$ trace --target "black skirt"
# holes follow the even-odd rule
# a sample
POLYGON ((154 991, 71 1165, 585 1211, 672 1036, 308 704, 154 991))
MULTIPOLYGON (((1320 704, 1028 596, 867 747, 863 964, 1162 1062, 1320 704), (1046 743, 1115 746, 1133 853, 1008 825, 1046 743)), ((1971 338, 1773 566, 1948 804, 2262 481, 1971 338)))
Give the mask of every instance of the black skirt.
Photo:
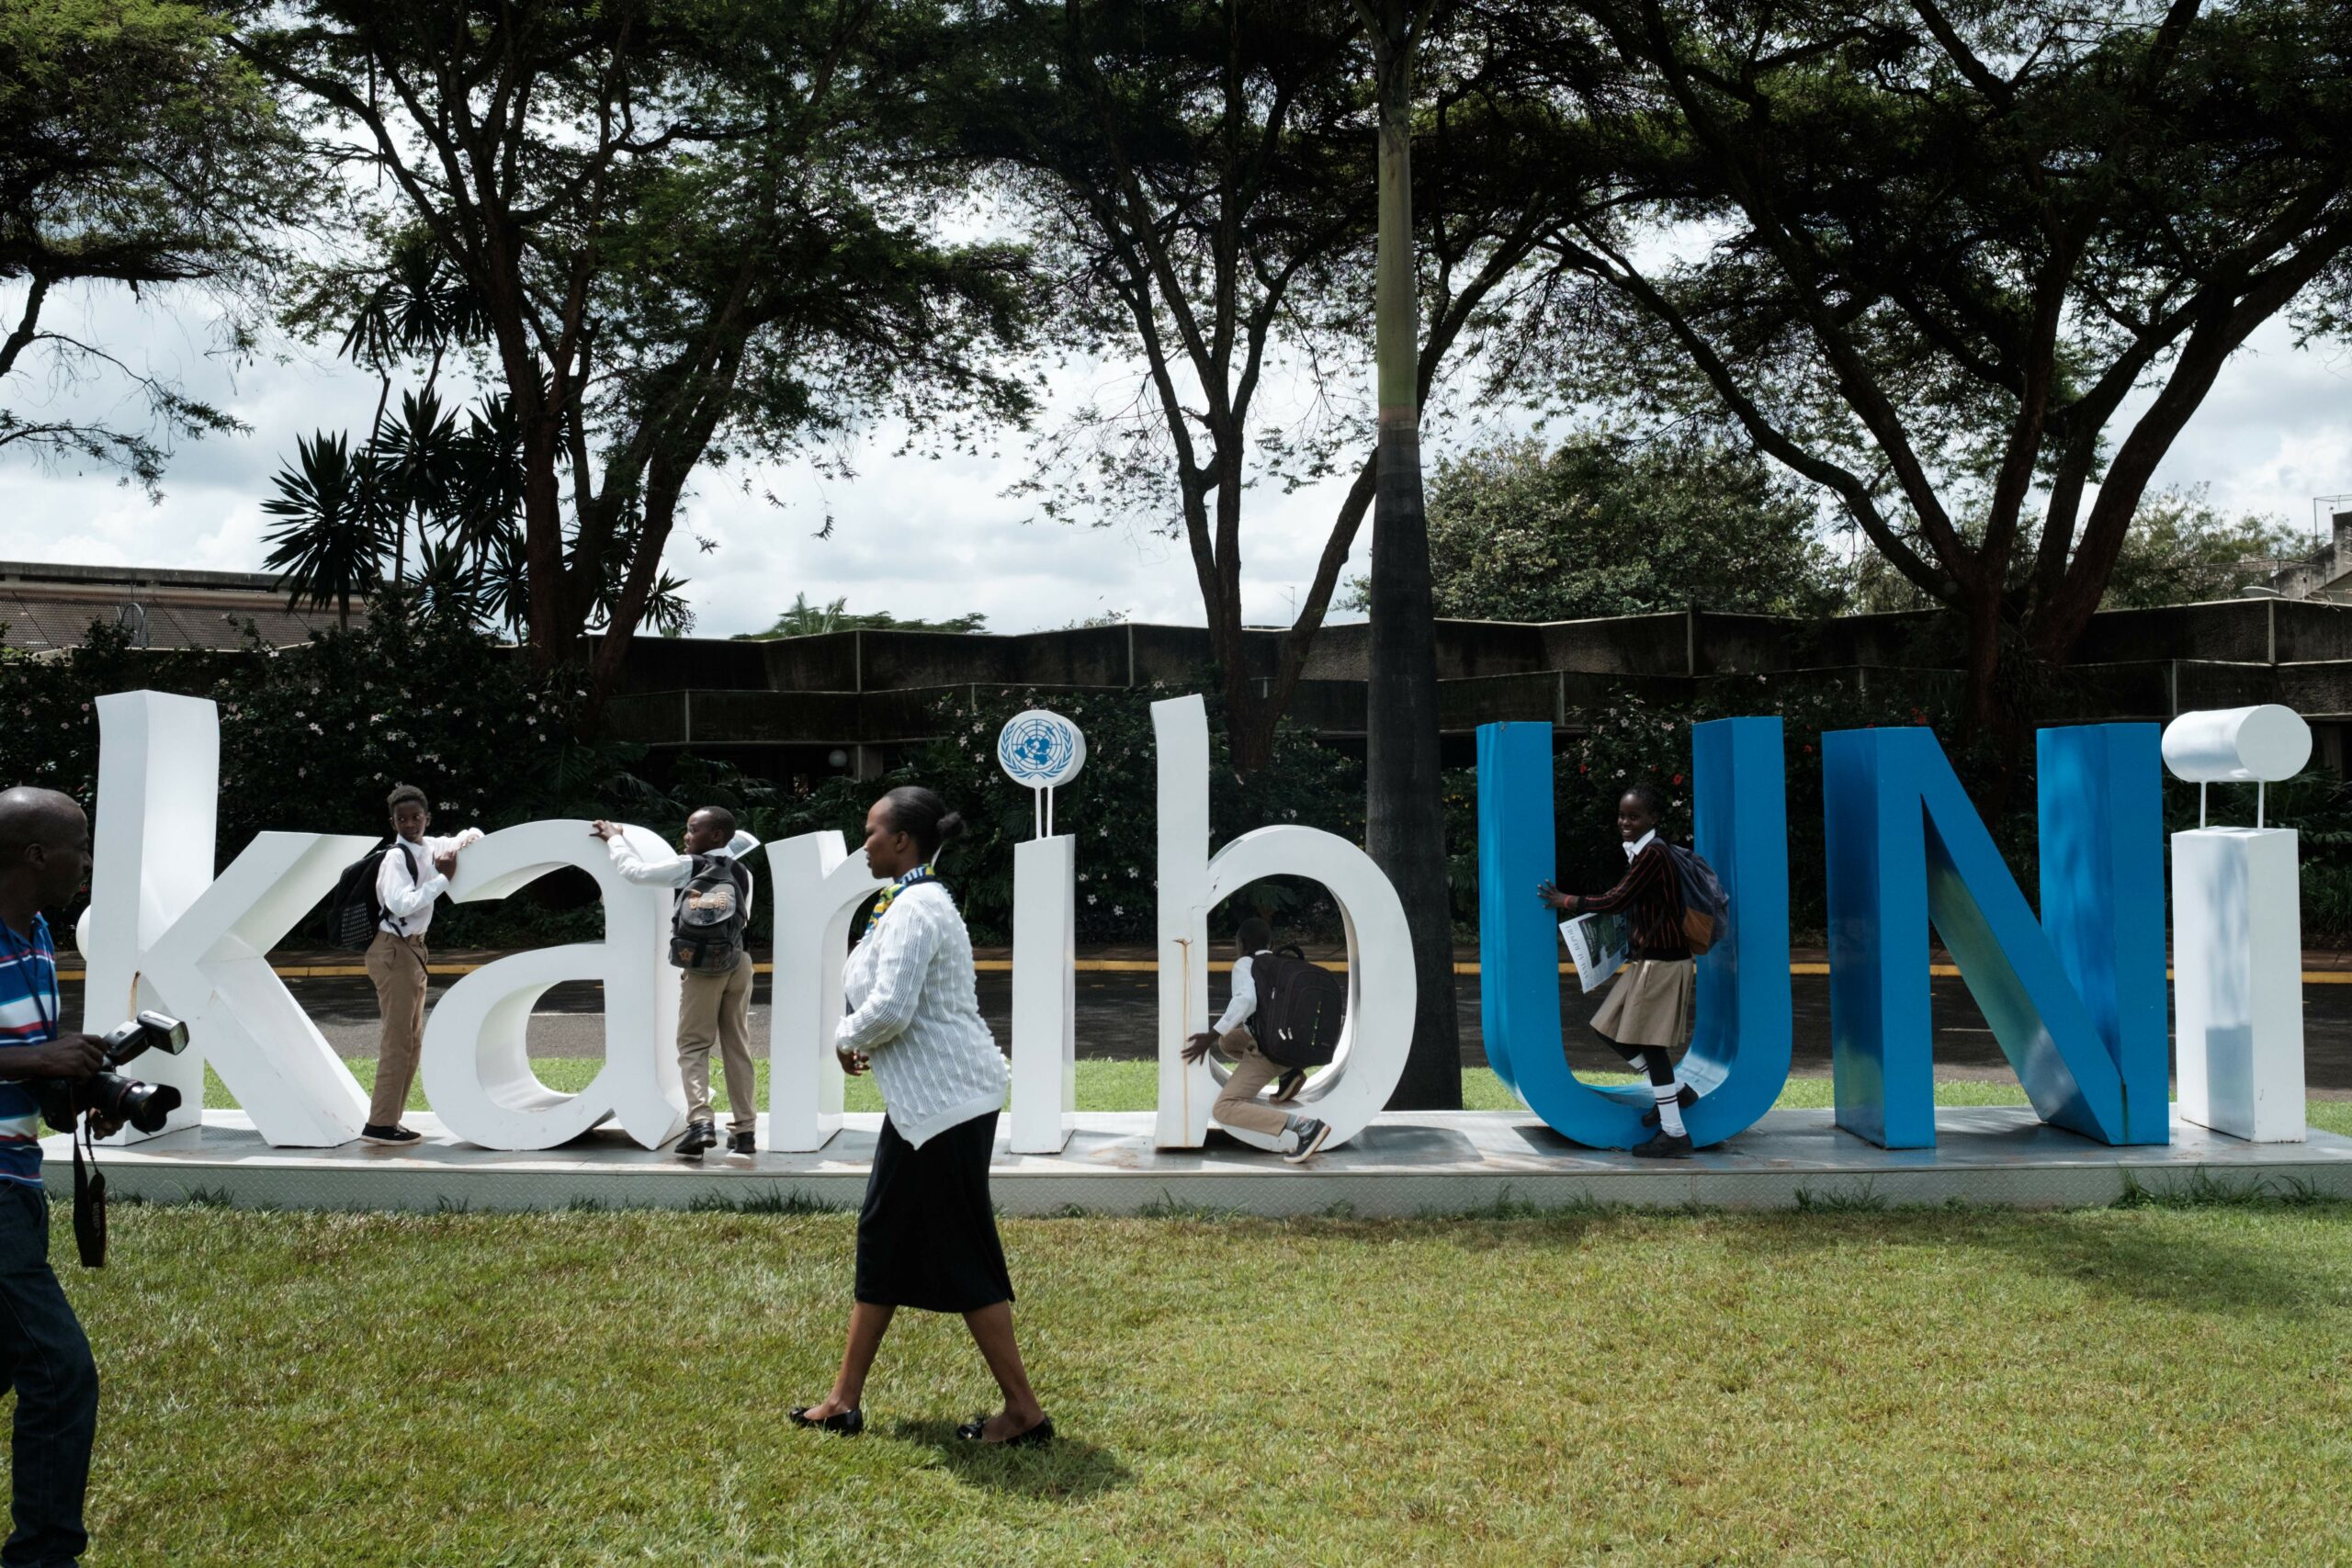
POLYGON ((990 1111, 949 1128, 915 1149, 885 1117, 857 1228, 854 1292, 857 1302, 960 1314, 1014 1299, 989 1197, 989 1170, 999 1112, 990 1111))

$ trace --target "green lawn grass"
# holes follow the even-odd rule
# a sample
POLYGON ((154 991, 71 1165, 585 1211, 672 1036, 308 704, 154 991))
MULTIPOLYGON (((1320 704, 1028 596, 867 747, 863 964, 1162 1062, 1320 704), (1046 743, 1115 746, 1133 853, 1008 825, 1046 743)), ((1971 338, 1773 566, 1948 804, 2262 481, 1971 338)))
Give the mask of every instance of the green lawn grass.
MULTIPOLYGON (((1084 1111, 1147 1111, 1157 1103, 1157 1066, 1149 1061, 1091 1061, 1077 1064, 1078 1107, 1084 1111)), ((2016 1083, 1941 1081, 1935 1088, 1939 1105, 2023 1105, 2027 1097, 2016 1083)), ((1474 1110, 1522 1110, 1517 1097, 1487 1068, 1471 1068, 1463 1073, 1464 1108, 1474 1110)), ((548 1088, 571 1093, 585 1088, 602 1063, 593 1057, 534 1058, 534 1070, 548 1088)), ((1830 1080, 1823 1077, 1790 1078, 1776 1104, 1783 1108, 1826 1108, 1832 1104, 1830 1080)), ((2352 1135, 2352 1101, 2312 1100, 2307 1112, 2312 1127, 2352 1135)), ((885 1109, 871 1077, 848 1080, 843 1101, 847 1111, 877 1112, 885 1109)), ((225 1110, 235 1102, 208 1066, 206 1105, 225 1110)), ((361 1059, 348 1064, 363 1087, 372 1087, 374 1062, 361 1059)), ((1630 1074, 1594 1074, 1588 1081, 1616 1086, 1636 1081, 1630 1074)), ((409 1110, 427 1110, 421 1087, 412 1087, 409 1110)), ((768 1063, 756 1062, 763 1101, 767 1094, 768 1063)), ((722 1110, 729 1103, 720 1084, 714 1083, 716 1105, 722 1110)))
MULTIPOLYGON (((1500 1213, 1403 1221, 1085 1216, 1002 1221, 1025 1353, 1064 1438, 1044 1453, 974 1452, 951 1429, 993 1393, 959 1323, 903 1314, 867 1391, 868 1434, 848 1440, 794 1431, 782 1413, 828 1385, 848 1303, 854 1217, 843 1213, 570 1211, 533 1215, 242 1212, 196 1205, 117 1207, 108 1269, 74 1269, 63 1202, 53 1209, 53 1249, 105 1368, 104 1413, 91 1500, 95 1562, 195 1564, 1045 1563, 2055 1562, 2173 1560, 2318 1562, 2352 1558, 2352 1515, 2336 1499, 2352 1441, 2352 1204, 2208 1199, 2044 1213, 1963 1208, 1778 1213, 1500 1213)), ((1150 1063, 1083 1063, 1079 1095, 1089 1108, 1142 1108, 1154 1088, 1150 1063)), ((1944 1083, 1944 1103, 2017 1102, 2013 1085, 1944 1083)), ((1499 1108, 1508 1091, 1484 1071, 1464 1076, 1467 1101, 1499 1108)), ((594 1061, 538 1063, 551 1087, 582 1086, 594 1061)), ((1826 1080, 1794 1079, 1781 1104, 1826 1104, 1826 1080)), ((2352 1132, 2345 1102, 2315 1102, 2314 1121, 2352 1132)))
POLYGON ((93 1498, 94 1562, 154 1564, 1474 1563, 2329 1562, 2352 1557, 2352 1206, 2255 1203, 2041 1213, 1582 1213, 1385 1222, 1088 1217, 1004 1222, 1024 1351, 1065 1438, 1043 1453, 973 1452, 951 1433, 992 1391, 957 1321, 903 1314, 867 1391, 868 1435, 851 1440, 794 1431, 783 1413, 828 1384, 848 1303, 854 1218, 846 1213, 614 1213, 379 1214, 119 1207, 108 1269, 74 1270, 59 1203, 57 1254, 106 1371, 93 1498))

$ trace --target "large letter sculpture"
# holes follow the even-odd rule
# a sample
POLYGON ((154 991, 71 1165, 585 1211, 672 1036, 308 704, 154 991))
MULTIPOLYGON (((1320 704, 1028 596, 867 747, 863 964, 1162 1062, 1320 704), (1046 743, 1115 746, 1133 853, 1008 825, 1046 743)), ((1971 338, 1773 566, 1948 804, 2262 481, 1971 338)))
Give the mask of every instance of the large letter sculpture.
MULTIPOLYGON (((1693 728, 1695 849, 1716 872, 1730 899, 1727 926, 1700 962, 1694 1035, 1681 1072, 1702 1096, 1683 1115, 1701 1147, 1721 1142, 1754 1124, 1774 1103, 1789 1074, 1792 1043, 1784 772, 1781 722, 1770 717, 1718 720, 1693 728)), ((1533 1111, 1562 1134, 1594 1147, 1630 1147, 1654 1134, 1639 1119, 1652 1104, 1647 1089, 1610 1089, 1586 1085, 1570 1073, 1562 1043, 1557 918, 1533 894, 1555 866, 1552 725, 1510 722, 1479 727, 1477 761, 1483 1036, 1489 1065, 1533 1111)))
MULTIPOLYGON (((492 961, 454 985, 430 1014, 423 1043, 421 1075, 426 1098, 446 1129, 460 1139, 493 1149, 541 1150, 567 1143, 610 1119, 644 1147, 654 1148, 684 1128, 685 1109, 674 1047, 680 978, 664 955, 673 907, 672 889, 628 884, 585 822, 548 819, 494 832, 460 852, 449 896, 458 902, 503 897, 552 871, 574 865, 595 876, 603 896, 606 940, 529 951, 492 961), (575 1095, 551 1090, 537 1078, 527 1059, 526 1027, 537 1000, 559 982, 602 979, 606 1059, 587 1089, 575 1095)), ((659 861, 673 852, 659 838, 638 827, 623 829, 639 857, 659 861)))
MULTIPOLYGON (((1224 1075, 1208 1062, 1186 1065, 1181 1052, 1188 1034, 1210 1027, 1215 1016, 1208 1009, 1209 912, 1219 901, 1260 878, 1284 874, 1321 882, 1340 909, 1350 959, 1347 1020, 1336 1059, 1301 1091, 1294 1105, 1331 1126, 1330 1148, 1356 1136, 1383 1108, 1401 1076, 1409 1044, 1417 987, 1405 914, 1393 886, 1362 849, 1333 834, 1298 826, 1268 826, 1242 835, 1209 857, 1208 739, 1204 704, 1197 694, 1151 705, 1158 754, 1159 860, 1159 1089, 1155 1141, 1159 1147, 1198 1147, 1205 1141, 1210 1110, 1224 1075)), ((1272 1148, 1264 1137, 1227 1128, 1243 1142, 1272 1148)))
POLYGON ((2154 725, 2103 725, 2041 730, 2038 742, 2042 920, 2037 921, 1931 731, 1920 727, 1834 732, 1823 738, 1833 1053, 1837 1123, 1886 1148, 1931 1147, 1935 1140, 1928 944, 1930 921, 1952 956, 2040 1117, 2109 1145, 2165 1143, 2169 1138, 2158 728, 2154 725))
POLYGON ((1065 835, 1018 843, 1015 847, 1010 1146, 1014 1153, 1060 1154, 1073 1130, 1075 1108, 1075 838, 1065 835))
MULTIPOLYGON (((2199 828, 2174 834, 2172 862, 2179 1111, 2185 1120, 2249 1141, 2298 1142, 2306 1134, 2298 837, 2292 829, 2205 826, 2201 810, 2199 828)), ((2181 715, 2164 733, 2165 762, 2177 776, 2204 787, 2215 783, 2266 784, 2292 777, 2307 764, 2312 744, 2308 726, 2292 710, 2275 705, 2181 715)))
MULTIPOLYGON (((78 939, 87 963, 83 1027, 104 1033, 143 1007, 160 1008, 189 1024, 189 1046, 176 1057, 152 1052, 139 1060, 137 1077, 179 1089, 184 1101, 160 1132, 200 1124, 208 1060, 267 1143, 280 1145, 329 1147, 355 1137, 365 1121, 366 1099, 355 1078, 267 963, 267 953, 333 886, 342 868, 376 842, 367 836, 260 833, 217 881, 214 877, 220 746, 217 709, 207 700, 141 691, 98 697, 101 746, 91 905, 78 939)), ((151 1136, 125 1127, 124 1142, 151 1136)))
POLYGON ((842 1126, 844 1079, 834 1051, 835 1031, 844 1013, 842 977, 852 919, 862 902, 887 885, 872 875, 862 854, 846 851, 841 833, 828 830, 769 844, 766 853, 775 892, 775 931, 770 1039, 770 1115, 767 1147, 779 1152, 808 1152, 821 1148, 842 1126))

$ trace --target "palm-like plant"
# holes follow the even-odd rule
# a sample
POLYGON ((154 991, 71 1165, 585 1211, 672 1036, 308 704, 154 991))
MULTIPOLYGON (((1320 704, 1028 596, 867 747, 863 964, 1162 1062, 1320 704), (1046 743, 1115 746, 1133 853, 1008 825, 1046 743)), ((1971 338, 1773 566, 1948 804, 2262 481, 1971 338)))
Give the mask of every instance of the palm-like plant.
POLYGON ((446 411, 430 384, 420 391, 403 392, 400 418, 379 424, 369 448, 371 487, 389 515, 393 535, 394 581, 406 577, 408 533, 413 516, 422 547, 429 525, 449 513, 458 480, 459 445, 454 414, 446 411))
POLYGON ((821 605, 812 604, 805 591, 797 594, 795 601, 779 617, 766 636, 779 637, 820 635, 839 629, 846 615, 846 595, 821 605))
POLYGON ((481 609, 472 562, 448 540, 424 539, 420 542, 417 571, 409 582, 419 612, 428 616, 470 625, 480 620, 481 609))
POLYGON ((447 509, 441 521, 444 537, 470 560, 477 596, 488 603, 490 584, 504 568, 510 555, 519 563, 519 542, 514 540, 522 507, 523 473, 520 428, 510 400, 503 392, 486 395, 469 414, 466 429, 457 434, 452 446, 447 509))
POLYGON ((364 457, 355 460, 345 434, 321 433, 298 442, 298 466, 274 477, 278 495, 263 502, 263 512, 282 520, 266 528, 265 540, 274 547, 266 563, 289 589, 289 606, 336 604, 342 625, 348 628, 352 598, 364 597, 380 583, 390 531, 381 510, 369 500, 364 457))

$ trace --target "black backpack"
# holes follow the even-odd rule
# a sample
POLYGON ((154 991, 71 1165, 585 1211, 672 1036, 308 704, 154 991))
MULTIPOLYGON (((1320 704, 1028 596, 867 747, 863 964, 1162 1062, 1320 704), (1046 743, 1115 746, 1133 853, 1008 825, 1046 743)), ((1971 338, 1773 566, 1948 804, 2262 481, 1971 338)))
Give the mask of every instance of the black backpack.
POLYGON ((676 894, 669 962, 687 972, 731 972, 743 953, 752 881, 750 870, 731 856, 707 854, 695 856, 690 879, 676 894))
MULTIPOLYGON (((319 928, 322 938, 334 946, 357 951, 368 948, 386 913, 378 895, 379 867, 396 840, 389 840, 342 871, 327 903, 326 911, 319 928)), ((404 843, 401 844, 413 877, 416 875, 415 851, 404 843)))
POLYGON ((1342 977, 1306 960, 1295 944, 1252 955, 1252 977, 1260 1001, 1254 1021, 1259 1049, 1273 1063, 1295 1068, 1318 1067, 1334 1060, 1347 1008, 1347 983, 1342 977))

